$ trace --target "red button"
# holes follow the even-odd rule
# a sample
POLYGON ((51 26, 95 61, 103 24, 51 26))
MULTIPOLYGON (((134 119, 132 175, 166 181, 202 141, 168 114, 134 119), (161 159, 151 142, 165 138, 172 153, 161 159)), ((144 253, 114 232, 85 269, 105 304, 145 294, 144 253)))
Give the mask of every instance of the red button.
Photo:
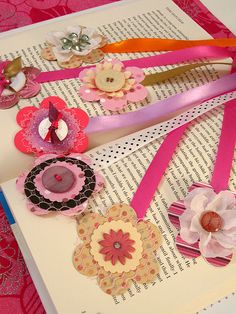
POLYGON ((42 177, 42 183, 45 188, 51 192, 56 193, 61 193, 68 192, 73 186, 75 181, 75 177, 72 171, 71 171, 65 167, 61 166, 53 166, 51 167, 45 171, 42 177))
POLYGON ((223 222, 222 223, 222 218, 217 213, 212 211, 205 212, 202 216, 200 221, 202 228, 209 232, 216 232, 220 230, 222 226, 223 222))

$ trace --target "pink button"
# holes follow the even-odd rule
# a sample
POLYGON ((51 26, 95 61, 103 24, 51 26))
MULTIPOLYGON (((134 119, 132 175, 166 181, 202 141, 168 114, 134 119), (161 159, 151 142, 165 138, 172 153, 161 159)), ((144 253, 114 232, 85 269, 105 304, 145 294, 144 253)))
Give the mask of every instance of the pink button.
POLYGON ((45 188, 51 192, 56 193, 61 193, 68 192, 73 186, 75 182, 75 177, 72 171, 62 166, 53 166, 51 167, 45 171, 42 177, 42 183, 45 188))

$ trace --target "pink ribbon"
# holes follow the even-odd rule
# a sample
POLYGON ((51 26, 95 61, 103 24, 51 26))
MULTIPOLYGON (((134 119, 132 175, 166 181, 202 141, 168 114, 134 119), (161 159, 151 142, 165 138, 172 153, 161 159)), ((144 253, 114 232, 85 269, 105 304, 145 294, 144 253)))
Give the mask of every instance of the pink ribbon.
POLYGON ((6 86, 9 84, 9 80, 7 80, 3 72, 5 68, 9 63, 9 61, 2 61, 4 62, 0 62, 0 95, 1 95, 6 86))
MULTIPOLYGON (((159 66, 169 65, 188 61, 201 58, 220 59, 230 57, 233 55, 228 49, 219 47, 209 46, 200 46, 196 47, 193 47, 167 53, 154 56, 137 59, 132 60, 128 60, 123 62, 126 67, 137 66, 135 67, 145 68, 159 66)), ((42 83, 55 81, 69 79, 78 77, 81 71, 85 69, 91 68, 92 66, 83 67, 70 69, 57 70, 55 71, 41 72, 36 79, 37 83, 42 83)))
POLYGON ((91 118, 88 126, 86 129, 86 133, 90 134, 92 133, 103 132, 134 125, 153 124, 159 119, 175 114, 181 111, 185 111, 203 102, 226 93, 236 90, 236 73, 227 75, 217 80, 176 95, 175 95, 163 100, 147 106, 139 110, 119 115, 105 116, 100 116, 91 118))

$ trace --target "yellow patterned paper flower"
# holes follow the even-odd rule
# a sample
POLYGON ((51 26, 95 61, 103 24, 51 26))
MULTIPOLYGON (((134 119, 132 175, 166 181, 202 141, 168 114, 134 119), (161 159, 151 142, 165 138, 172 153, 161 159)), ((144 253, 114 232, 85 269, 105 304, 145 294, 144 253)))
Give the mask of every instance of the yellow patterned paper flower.
POLYGON ((137 221, 137 217, 135 211, 129 206, 125 204, 116 204, 107 211, 105 217, 95 213, 89 213, 80 219, 78 223, 77 230, 79 237, 84 242, 76 247, 73 257, 74 268, 82 274, 91 277, 97 276, 98 285, 106 293, 112 295, 117 295, 125 293, 131 285, 133 280, 139 283, 148 283, 154 281, 159 271, 159 266, 155 258, 154 252, 160 247, 161 241, 161 236, 157 227, 148 221, 137 221))

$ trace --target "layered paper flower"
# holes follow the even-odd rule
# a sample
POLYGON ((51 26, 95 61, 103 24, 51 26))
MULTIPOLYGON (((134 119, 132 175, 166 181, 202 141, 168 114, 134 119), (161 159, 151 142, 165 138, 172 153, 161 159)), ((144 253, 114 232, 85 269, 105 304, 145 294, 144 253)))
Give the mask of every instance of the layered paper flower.
POLYGON ((0 109, 7 109, 17 104, 21 98, 27 99, 36 96, 39 92, 41 88, 39 84, 35 80, 39 74, 40 70, 36 68, 32 67, 22 67, 22 64, 20 56, 12 61, 0 61, 0 109))
POLYGON ((201 183, 197 183, 191 187, 190 192, 184 200, 172 204, 168 211, 169 217, 174 226, 178 229, 179 233, 176 239, 176 244, 180 253, 188 257, 195 258, 201 255, 211 264, 215 266, 224 266, 228 264, 232 257, 233 251, 236 246, 236 197, 234 193, 230 191, 222 191, 216 194, 211 186, 201 183))
POLYGON ((106 293, 112 295, 117 295, 125 293, 132 284, 132 279, 139 283, 148 283, 154 281, 159 271, 159 266, 155 258, 154 252, 160 247, 161 240, 161 236, 157 227, 148 221, 137 221, 137 217, 135 211, 129 206, 125 204, 116 204, 107 211, 105 217, 95 213, 88 213, 78 221, 77 231, 79 237, 83 242, 83 244, 78 245, 74 253, 73 258, 74 267, 82 274, 90 277, 97 276, 97 281, 100 288, 106 293))
POLYGON ((95 63, 100 61, 104 58, 104 54, 99 48, 106 44, 106 38, 98 33, 95 29, 85 27, 81 26, 68 26, 65 31, 61 31, 53 32, 48 33, 46 37, 46 48, 43 48, 41 54, 43 58, 50 61, 54 61, 56 60, 60 67, 65 68, 75 68, 81 66, 82 63, 95 63))
POLYGON ((41 103, 39 108, 33 107, 26 107, 20 110, 17 115, 17 122, 22 129, 15 136, 15 144, 18 149, 24 153, 34 153, 37 155, 44 153, 66 154, 71 153, 84 152, 88 145, 88 140, 86 134, 82 131, 87 125, 89 120, 88 115, 82 110, 78 108, 68 108, 65 102, 60 97, 52 96, 44 99, 41 103))
POLYGON ((83 83, 79 90, 79 93, 82 99, 86 101, 100 101, 100 102, 104 108, 113 111, 117 111, 123 108, 129 102, 133 102, 142 101, 147 95, 147 89, 140 83, 145 77, 145 75, 141 69, 136 67, 125 67, 124 64, 117 59, 114 59, 110 61, 107 60, 99 64, 92 68, 85 69, 80 73, 79 77, 83 83))
POLYGON ((89 157, 81 154, 72 154, 65 157, 60 157, 57 155, 50 154, 44 155, 35 160, 35 167, 29 172, 23 173, 17 180, 17 187, 19 191, 25 194, 27 198, 27 206, 31 212, 37 215, 45 215, 51 212, 59 212, 64 215, 72 216, 85 210, 88 204, 89 197, 103 188, 104 184, 104 179, 99 173, 91 168, 91 161, 89 157))

